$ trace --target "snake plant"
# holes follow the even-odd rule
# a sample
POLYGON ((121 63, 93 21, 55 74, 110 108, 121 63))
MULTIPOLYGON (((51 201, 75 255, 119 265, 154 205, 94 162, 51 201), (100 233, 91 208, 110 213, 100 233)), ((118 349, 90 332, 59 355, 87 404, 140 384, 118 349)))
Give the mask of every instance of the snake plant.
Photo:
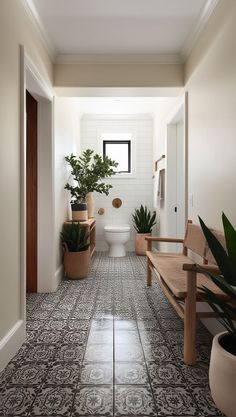
POLYGON ((141 205, 140 209, 135 209, 135 211, 133 215, 132 216, 135 230, 139 233, 151 233, 153 227, 156 223, 156 212, 153 212, 153 215, 150 210, 148 210, 146 206, 141 205))
POLYGON ((88 242, 89 235, 87 230, 83 227, 81 227, 79 223, 72 223, 74 222, 66 224, 63 225, 63 229, 61 233, 61 237, 62 245, 70 252, 80 252, 85 251, 88 249, 90 244, 88 242))
POLYGON ((214 311, 219 316, 219 320, 232 337, 236 346, 236 265, 236 231, 224 213, 223 212, 222 217, 226 246, 226 250, 221 244, 209 228, 205 224, 199 216, 200 223, 207 242, 221 273, 217 274, 207 271, 203 272, 230 298, 227 300, 220 298, 209 289, 203 286, 204 298, 214 311))

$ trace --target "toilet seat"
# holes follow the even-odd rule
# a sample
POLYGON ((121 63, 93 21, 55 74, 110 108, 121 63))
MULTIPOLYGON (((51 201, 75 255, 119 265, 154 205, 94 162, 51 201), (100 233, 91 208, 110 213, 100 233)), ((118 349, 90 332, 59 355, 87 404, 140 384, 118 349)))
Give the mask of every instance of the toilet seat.
POLYGON ((125 232, 129 232, 130 230, 130 226, 128 225, 124 225, 120 226, 105 226, 104 228, 105 232, 120 233, 125 232))

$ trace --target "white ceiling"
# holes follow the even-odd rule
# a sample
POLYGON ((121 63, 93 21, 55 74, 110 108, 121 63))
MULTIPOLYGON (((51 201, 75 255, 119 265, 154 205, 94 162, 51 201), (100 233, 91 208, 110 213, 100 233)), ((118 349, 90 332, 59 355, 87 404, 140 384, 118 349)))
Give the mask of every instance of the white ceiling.
POLYGON ((217 0, 26 0, 37 23, 59 61, 113 61, 118 60, 122 61, 157 62, 164 61, 169 62, 178 61, 188 50, 217 3, 217 0))
POLYGON ((113 97, 80 97, 76 98, 59 98, 64 102, 76 107, 79 117, 94 115, 100 116, 105 115, 112 115, 117 117, 121 115, 146 115, 163 114, 170 110, 177 101, 176 97, 113 97))

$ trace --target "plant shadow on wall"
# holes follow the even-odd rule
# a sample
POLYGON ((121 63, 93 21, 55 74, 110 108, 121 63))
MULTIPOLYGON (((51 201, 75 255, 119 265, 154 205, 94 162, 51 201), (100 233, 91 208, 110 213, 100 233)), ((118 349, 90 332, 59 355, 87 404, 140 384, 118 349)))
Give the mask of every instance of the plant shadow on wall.
POLYGON ((219 409, 229 417, 235 417, 236 413, 236 398, 235 394, 236 380, 236 283, 236 231, 223 212, 222 217, 225 238, 226 250, 211 230, 205 224, 201 218, 199 218, 203 232, 212 253, 219 268, 217 273, 202 269, 203 271, 221 290, 224 296, 220 297, 207 288, 201 288, 203 292, 203 297, 205 300, 217 314, 221 323, 225 327, 226 332, 216 335, 213 341, 211 356, 209 375, 210 385, 212 396, 219 409))
POLYGON ((73 184, 67 183, 64 188, 70 191, 72 199, 71 203, 72 207, 72 219, 81 221, 89 218, 94 217, 94 206, 92 193, 95 192, 102 194, 108 195, 112 185, 102 182, 103 179, 110 177, 116 174, 114 168, 118 167, 118 163, 106 156, 103 158, 99 155, 94 153, 92 149, 86 149, 79 158, 72 154, 65 157, 66 163, 67 161, 71 168, 71 174, 73 178, 73 184), (87 204, 88 206, 88 213, 87 210, 87 204))
POLYGON ((147 250, 147 242, 145 239, 146 237, 151 235, 152 231, 152 229, 156 223, 156 212, 151 213, 150 209, 149 211, 146 206, 141 205, 141 207, 135 210, 134 214, 132 216, 135 230, 137 231, 137 234, 135 238, 135 251, 137 255, 145 255, 147 250))

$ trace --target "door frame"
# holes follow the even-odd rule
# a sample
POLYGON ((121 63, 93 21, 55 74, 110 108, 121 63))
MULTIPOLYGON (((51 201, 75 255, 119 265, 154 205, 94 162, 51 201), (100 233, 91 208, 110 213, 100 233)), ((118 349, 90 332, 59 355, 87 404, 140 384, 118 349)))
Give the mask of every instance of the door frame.
POLYGON ((54 290, 53 285, 53 279, 55 272, 55 261, 54 226, 55 222, 54 203, 54 132, 53 119, 54 105, 54 92, 44 79, 30 58, 24 46, 20 46, 20 226, 20 276, 21 308, 20 315, 25 322, 26 314, 25 308, 26 302, 26 89, 37 100, 38 104, 38 243, 38 292, 49 292, 54 290))
MULTIPOLYGON (((168 140, 169 140, 168 136, 175 135, 177 131, 173 132, 173 128, 178 122, 180 115, 183 121, 183 153, 184 151, 183 160, 183 169, 184 191, 184 196, 185 200, 184 205, 184 220, 186 225, 188 218, 188 93, 186 92, 178 101, 176 105, 171 113, 167 119, 166 124, 166 145, 167 165, 168 167, 168 156, 167 152, 168 140)), ((168 230, 168 210, 166 214, 166 220, 167 234, 169 237, 168 230)), ((170 244, 168 249, 173 250, 173 244, 171 247, 170 244)), ((167 193, 168 195, 168 188, 167 193)), ((167 174, 168 177, 168 171, 167 174)))
POLYGON ((38 250, 37 246, 38 242, 37 230, 38 220, 38 148, 38 101, 26 89, 26 169, 26 211, 27 215, 26 222, 26 287, 26 292, 37 292, 38 284, 38 276, 37 272, 38 260, 38 250))

